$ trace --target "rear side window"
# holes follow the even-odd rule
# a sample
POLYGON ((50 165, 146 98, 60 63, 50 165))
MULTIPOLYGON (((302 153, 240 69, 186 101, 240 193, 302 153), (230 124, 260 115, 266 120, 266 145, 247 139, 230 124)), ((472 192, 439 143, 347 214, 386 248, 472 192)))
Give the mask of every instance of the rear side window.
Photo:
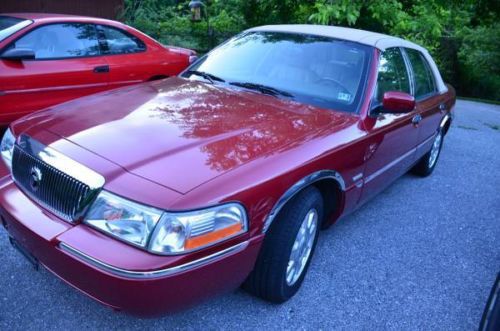
POLYGON ((104 54, 125 54, 141 52, 147 49, 145 45, 141 40, 127 32, 119 29, 107 26, 100 26, 100 30, 102 31, 101 37, 106 41, 104 49, 104 54))
POLYGON ((381 102, 383 98, 384 93, 390 91, 398 91, 410 94, 410 87, 409 78, 404 59, 399 48, 389 48, 382 53, 380 58, 377 83, 377 100, 381 102))
POLYGON ((99 46, 95 26, 90 24, 66 23, 64 24, 52 24, 43 26, 28 33, 15 42, 13 47, 18 48, 26 48, 34 51, 36 60, 70 58, 100 55, 99 46))
POLYGON ((436 89, 434 77, 429 65, 426 60, 422 53, 416 50, 410 49, 405 49, 413 70, 414 81, 415 87, 415 97, 417 98, 432 94, 436 91, 436 89))

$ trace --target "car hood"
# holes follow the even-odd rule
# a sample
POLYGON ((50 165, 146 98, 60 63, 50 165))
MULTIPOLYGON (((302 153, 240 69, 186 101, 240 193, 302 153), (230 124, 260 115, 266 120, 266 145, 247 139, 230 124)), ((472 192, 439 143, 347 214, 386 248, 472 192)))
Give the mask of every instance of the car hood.
POLYGON ((178 78, 172 78, 162 81, 143 84, 95 95, 70 102, 30 116, 17 125, 47 130, 118 165, 129 172, 184 194, 205 182, 235 168, 248 163, 255 159, 268 157, 276 153, 283 153, 328 131, 340 129, 352 123, 355 117, 349 114, 322 109, 257 93, 178 78))

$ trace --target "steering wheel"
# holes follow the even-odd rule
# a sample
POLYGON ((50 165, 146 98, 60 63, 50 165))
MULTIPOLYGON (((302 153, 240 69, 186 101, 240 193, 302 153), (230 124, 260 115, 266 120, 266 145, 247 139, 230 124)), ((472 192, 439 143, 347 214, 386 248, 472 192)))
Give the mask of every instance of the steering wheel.
POLYGON ((316 81, 318 82, 325 82, 329 85, 335 85, 339 90, 339 92, 345 93, 351 95, 350 91, 341 83, 335 79, 333 78, 327 77, 323 77, 316 81))

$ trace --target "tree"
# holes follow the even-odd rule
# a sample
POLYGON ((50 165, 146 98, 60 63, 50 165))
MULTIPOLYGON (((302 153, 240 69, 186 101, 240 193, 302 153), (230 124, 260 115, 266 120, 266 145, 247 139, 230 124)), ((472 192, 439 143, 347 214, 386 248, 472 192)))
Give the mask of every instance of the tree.
POLYGON ((346 26, 384 33, 401 37, 415 42, 427 48, 433 55, 445 79, 457 88, 458 94, 500 100, 499 47, 499 15, 500 7, 497 0, 299 0, 205 0, 210 17, 210 23, 215 33, 211 40, 207 34, 207 22, 194 23, 189 20, 189 0, 126 0, 122 20, 149 34, 163 42, 196 49, 203 52, 232 35, 250 27, 267 24, 308 23, 346 26))

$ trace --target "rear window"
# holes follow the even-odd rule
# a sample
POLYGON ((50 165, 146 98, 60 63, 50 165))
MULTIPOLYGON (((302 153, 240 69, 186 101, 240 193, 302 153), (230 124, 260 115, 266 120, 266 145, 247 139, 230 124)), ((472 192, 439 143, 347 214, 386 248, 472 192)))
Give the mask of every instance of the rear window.
POLYGON ((18 18, 9 16, 0 16, 0 41, 4 40, 5 39, 13 34, 18 31, 32 23, 32 21, 18 18))

